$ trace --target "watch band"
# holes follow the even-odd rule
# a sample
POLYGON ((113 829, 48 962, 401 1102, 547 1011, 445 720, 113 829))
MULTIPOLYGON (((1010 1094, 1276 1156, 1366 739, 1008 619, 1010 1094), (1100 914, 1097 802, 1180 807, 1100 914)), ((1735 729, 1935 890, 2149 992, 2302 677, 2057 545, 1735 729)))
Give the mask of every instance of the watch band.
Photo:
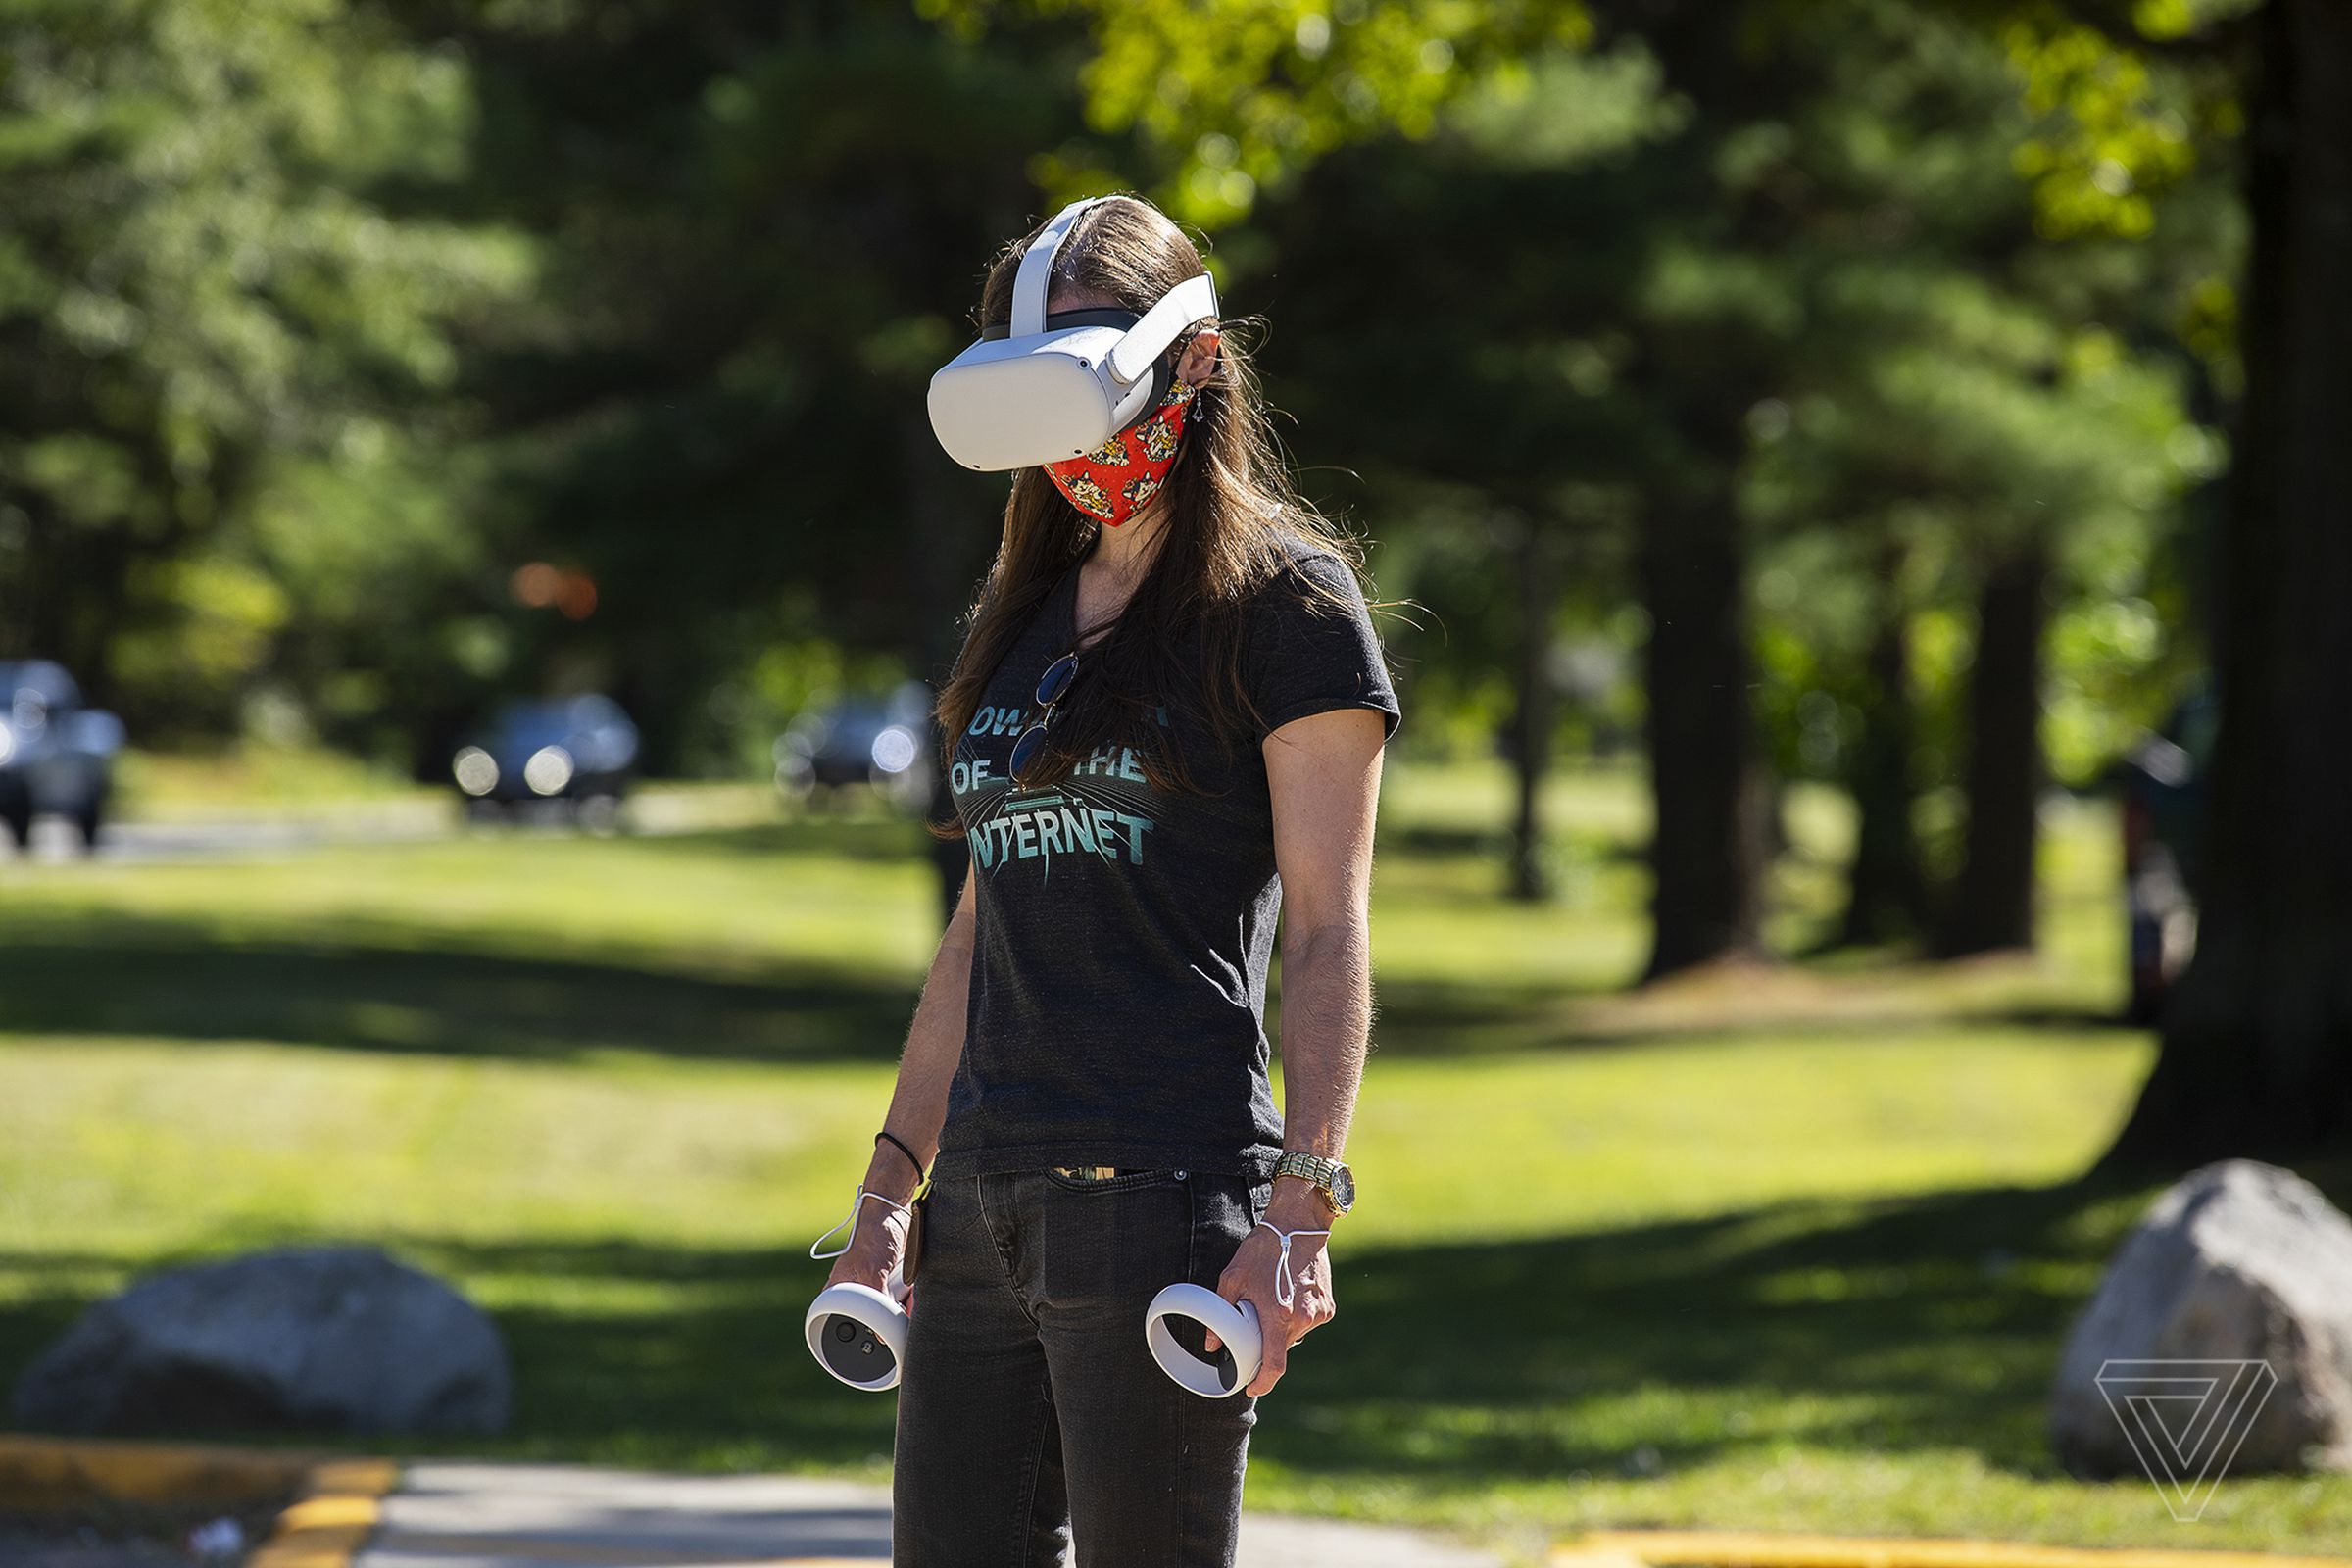
POLYGON ((1274 1168, 1277 1176, 1288 1174, 1302 1176, 1319 1186, 1325 1184, 1337 1166, 1337 1162, 1304 1151, 1285 1151, 1274 1168))
POLYGON ((1304 1151, 1286 1151, 1274 1166, 1274 1174, 1277 1179, 1285 1175, 1298 1176, 1308 1181, 1319 1190, 1327 1206, 1337 1213, 1345 1213, 1351 1203, 1343 1202, 1337 1187, 1339 1177, 1346 1168, 1343 1162, 1326 1158, 1304 1151))

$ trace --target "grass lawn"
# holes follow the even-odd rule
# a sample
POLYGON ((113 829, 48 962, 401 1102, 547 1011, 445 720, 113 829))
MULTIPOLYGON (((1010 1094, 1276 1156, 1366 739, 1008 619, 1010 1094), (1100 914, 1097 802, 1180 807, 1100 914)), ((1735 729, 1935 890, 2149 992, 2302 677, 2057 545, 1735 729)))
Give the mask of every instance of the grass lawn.
MULTIPOLYGON (((1600 771, 1563 777, 1550 800, 1559 899, 1533 908, 1498 897, 1508 780, 1487 767, 1393 769, 1377 886, 1379 1042, 1350 1149, 1367 1200, 1337 1240, 1341 1319, 1302 1347, 1253 1442, 1252 1504, 1459 1526, 1519 1546, 1582 1525, 1678 1523, 2352 1552, 2352 1480, 2230 1479, 2196 1525, 2175 1525, 2146 1482, 2078 1485, 2056 1472, 2041 1438, 2040 1405, 2065 1328, 2149 1194, 2077 1182, 2131 1102, 2152 1043, 2107 1022, 2122 985, 2111 821, 2094 808, 2057 812, 2047 850, 2045 957, 1936 969, 1851 957, 1622 994, 1642 958, 1639 781, 1600 771)), ((798 1320, 827 1267, 805 1256, 857 1183, 934 938, 935 893, 908 825, 866 816, 615 841, 503 835, 208 863, 0 865, 0 1376, 11 1376, 86 1304, 154 1266, 295 1241, 371 1239, 452 1278, 499 1316, 518 1362, 518 1422, 509 1437, 396 1447, 670 1465, 885 1473, 893 1403, 841 1390, 807 1362, 798 1320)), ((1775 940, 1800 949, 1828 918, 1845 823, 1838 801, 1801 795, 1776 894, 1775 940)), ((2344 1201, 2352 1168, 2307 1172, 2344 1201)))

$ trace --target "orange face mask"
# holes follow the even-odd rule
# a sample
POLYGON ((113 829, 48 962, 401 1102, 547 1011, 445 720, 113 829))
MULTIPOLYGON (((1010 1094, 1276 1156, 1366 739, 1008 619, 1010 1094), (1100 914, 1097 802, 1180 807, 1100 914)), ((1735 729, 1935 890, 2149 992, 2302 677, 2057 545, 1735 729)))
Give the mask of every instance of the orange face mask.
POLYGON ((1044 471, 1075 508, 1114 528, 1125 523, 1157 493, 1177 460, 1189 407, 1199 388, 1177 379, 1155 409, 1107 440, 1102 446, 1080 457, 1043 466, 1044 471))

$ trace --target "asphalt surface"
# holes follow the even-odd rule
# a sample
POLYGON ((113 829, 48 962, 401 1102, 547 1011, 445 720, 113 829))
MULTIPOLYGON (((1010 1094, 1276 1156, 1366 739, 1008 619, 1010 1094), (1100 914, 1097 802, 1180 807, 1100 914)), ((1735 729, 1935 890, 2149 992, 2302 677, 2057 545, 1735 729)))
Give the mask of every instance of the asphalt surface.
MULTIPOLYGON (((95 858, 106 863, 147 863, 182 860, 264 858, 340 844, 400 844, 446 840, 467 832, 571 837, 583 832, 575 823, 547 811, 477 826, 465 821, 455 794, 445 797, 427 795, 335 806, 331 810, 299 814, 111 821, 104 826, 95 858)), ((753 825, 778 820, 778 798, 764 790, 651 787, 632 797, 625 810, 628 834, 658 836, 753 825)), ((0 871, 12 864, 70 865, 85 858, 77 833, 66 819, 46 816, 36 819, 30 851, 21 852, 0 832, 0 871)))
MULTIPOLYGON (((192 859, 261 858, 337 843, 420 842, 453 836, 459 826, 455 808, 443 812, 357 813, 329 820, 259 819, 109 822, 102 831, 95 858, 103 862, 138 863, 192 859)), ((12 864, 70 865, 87 858, 74 829, 63 819, 47 817, 36 820, 29 850, 20 851, 0 833, 0 869, 12 864)))
MULTIPOLYGON (((623 1568, 863 1568, 890 1561, 890 1499, 886 1489, 797 1476, 685 1477, 591 1467, 422 1461, 408 1465, 400 1488, 383 1501, 380 1522, 353 1568, 541 1568, 565 1562, 623 1568)), ((1245 1517, 1241 1568, 1496 1568, 1499 1559, 1426 1535, 1346 1523, 1250 1514, 1245 1517)), ((1079 1541, 1072 1555, 1078 1568, 1105 1568, 1087 1563, 1079 1541)))

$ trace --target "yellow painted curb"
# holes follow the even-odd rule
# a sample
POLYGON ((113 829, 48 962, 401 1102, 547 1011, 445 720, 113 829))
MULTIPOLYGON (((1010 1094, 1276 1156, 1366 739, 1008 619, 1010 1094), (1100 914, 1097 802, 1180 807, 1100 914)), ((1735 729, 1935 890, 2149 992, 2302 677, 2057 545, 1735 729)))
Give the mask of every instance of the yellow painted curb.
POLYGON ((1597 1568, 1593 1558, 1628 1560, 1657 1568, 2352 1568, 2352 1559, 2162 1548, 2082 1548, 1973 1541, 1901 1538, 1860 1538, 1721 1531, 1630 1530, 1593 1532, 1554 1550, 1547 1560, 1551 1568, 1597 1568))
POLYGON ((389 1459, 348 1459, 320 1463, 312 1472, 302 1497, 281 1514, 273 1534, 249 1557, 246 1568, 346 1568, 367 1542, 380 1520, 382 1499, 398 1486, 402 1466, 389 1459))
POLYGON ((1546 1558, 1547 1568, 1649 1568, 1648 1564, 1624 1550, 1590 1545, 1581 1542, 1575 1544, 1555 1547, 1546 1558))
POLYGON ((160 1504, 208 1501, 246 1502, 282 1494, 298 1486, 315 1463, 315 1456, 224 1447, 0 1435, 0 1505, 34 1507, 105 1499, 160 1504))
POLYGON ((248 1558, 248 1568, 346 1568, 378 1521, 381 1499, 399 1483, 400 1465, 387 1459, 322 1458, 317 1454, 229 1447, 0 1434, 0 1506, 38 1507, 101 1500, 148 1503, 257 1502, 296 1491, 297 1499, 278 1516, 272 1535, 248 1558))

